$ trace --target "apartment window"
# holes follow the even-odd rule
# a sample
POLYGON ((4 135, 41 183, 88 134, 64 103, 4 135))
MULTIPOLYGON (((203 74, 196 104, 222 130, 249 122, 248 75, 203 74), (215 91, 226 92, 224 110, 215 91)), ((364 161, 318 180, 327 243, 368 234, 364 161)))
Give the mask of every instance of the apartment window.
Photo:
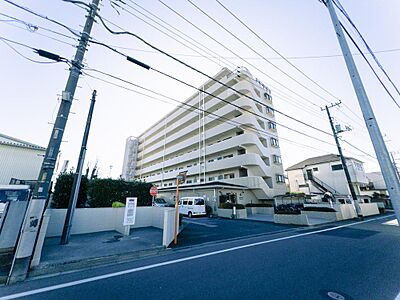
POLYGON ((214 176, 210 177, 209 176, 208 181, 214 181, 214 177, 212 177, 214 176))
POLYGON ((275 155, 273 155, 273 162, 276 164, 282 164, 281 156, 275 155))
POLYGON ((331 167, 332 171, 344 170, 343 169, 343 165, 342 164, 338 164, 336 165, 332 165, 331 167))
POLYGON ((169 183, 168 186, 172 186, 172 183, 169 183))
POLYGON ((224 158, 221 156, 216 159, 218 160, 222 160, 224 158))
POLYGON ((269 121, 268 124, 268 128, 274 130, 276 130, 276 123, 271 121, 269 121))
POLYGON ((233 156, 233 154, 228 154, 230 155, 227 155, 223 157, 225 159, 234 157, 233 156))
POLYGON ((192 165, 187 165, 187 169, 188 168, 192 167, 192 165))
POLYGON ((218 181, 219 180, 223 179, 223 175, 219 175, 218 177, 218 181))
POLYGON ((228 173, 230 174, 225 174, 224 177, 224 179, 231 179, 235 177, 234 173, 228 173))
POLYGON ((248 175, 247 169, 243 168, 240 168, 239 171, 239 177, 247 177, 248 175))
POLYGON ((246 150, 244 149, 238 149, 237 153, 239 154, 237 155, 242 155, 246 153, 246 150))
POLYGON ((276 182, 279 183, 284 183, 285 182, 284 177, 283 175, 276 175, 276 182))
POLYGON ((277 139, 275 138, 270 138, 271 146, 278 147, 279 147, 279 143, 277 139))
POLYGON ((201 177, 200 182, 204 182, 204 178, 202 178, 201 177))
POLYGON ((164 187, 167 187, 167 184, 165 182, 164 187))
POLYGON ((318 172, 319 170, 319 168, 318 167, 314 167, 312 170, 315 172, 318 172))
POLYGON ((187 184, 192 183, 192 180, 187 180, 186 182, 187 184))
POLYGON ((215 159, 211 159, 207 161, 210 163, 214 161, 214 160, 215 159))

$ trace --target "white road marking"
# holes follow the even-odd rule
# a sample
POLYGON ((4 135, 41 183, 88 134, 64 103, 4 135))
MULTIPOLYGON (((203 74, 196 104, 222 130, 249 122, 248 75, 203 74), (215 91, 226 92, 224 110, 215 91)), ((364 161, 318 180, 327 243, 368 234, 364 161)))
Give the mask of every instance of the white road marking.
MULTIPOLYGON (((88 278, 55 285, 19 293, 7 295, 0 298, 0 300, 6 300, 19 298, 55 290, 87 283, 110 278, 123 275, 160 267, 174 264, 206 257, 252 247, 301 237, 348 227, 370 222, 394 216, 390 215, 363 221, 347 224, 325 229, 318 230, 269 240, 257 242, 253 243, 229 248, 197 255, 149 265, 126 270, 102 275, 88 278)), ((395 299, 400 300, 400 295, 395 299)))
POLYGON ((194 221, 190 220, 183 220, 183 222, 188 223, 194 224, 198 225, 212 228, 217 227, 219 226, 216 225, 208 224, 194 221))
POLYGON ((399 226, 398 220, 396 219, 388 221, 381 223, 384 225, 399 226))

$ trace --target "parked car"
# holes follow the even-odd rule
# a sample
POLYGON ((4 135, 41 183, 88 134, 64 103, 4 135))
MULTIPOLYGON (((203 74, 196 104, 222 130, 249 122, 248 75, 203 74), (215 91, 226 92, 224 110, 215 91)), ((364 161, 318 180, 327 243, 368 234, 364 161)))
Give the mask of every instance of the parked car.
POLYGON ((179 201, 178 206, 179 204, 179 213, 185 215, 186 215, 190 218, 194 216, 206 215, 206 210, 204 198, 200 197, 182 197, 179 201))
POLYGON ((152 206, 161 207, 167 207, 170 205, 164 200, 166 199, 160 198, 155 198, 152 204, 152 206))

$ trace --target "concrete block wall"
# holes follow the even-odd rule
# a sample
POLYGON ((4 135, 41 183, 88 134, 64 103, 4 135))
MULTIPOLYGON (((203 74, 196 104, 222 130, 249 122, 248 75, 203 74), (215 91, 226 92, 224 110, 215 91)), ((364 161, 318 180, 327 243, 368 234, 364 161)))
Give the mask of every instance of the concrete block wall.
MULTIPOLYGON (((115 230, 123 234, 125 230, 123 224, 124 208, 78 208, 75 211, 71 234, 81 234, 105 231, 115 230)), ((173 208, 151 207, 137 207, 135 223, 131 228, 152 227, 163 229, 163 234, 165 238, 163 236, 163 245, 168 246, 171 241, 171 233, 173 240, 174 220, 175 212, 173 208)), ((48 209, 50 217, 46 233, 46 237, 54 237, 61 236, 66 213, 66 209, 48 209)))

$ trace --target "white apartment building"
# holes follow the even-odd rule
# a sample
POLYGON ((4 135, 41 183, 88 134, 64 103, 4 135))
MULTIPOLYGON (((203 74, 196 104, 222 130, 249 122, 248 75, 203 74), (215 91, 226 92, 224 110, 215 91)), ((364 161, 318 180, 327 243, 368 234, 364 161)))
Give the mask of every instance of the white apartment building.
POLYGON ((285 183, 271 93, 269 89, 252 75, 247 69, 242 67, 234 71, 223 68, 214 78, 232 88, 257 100, 257 102, 242 95, 213 80, 206 81, 199 89, 207 92, 196 92, 183 103, 191 106, 180 105, 137 138, 128 138, 125 153, 123 172, 123 178, 127 180, 141 179, 158 186, 160 191, 169 190, 175 186, 177 173, 187 171, 186 186, 200 189, 204 186, 221 182, 225 185, 230 183, 234 188, 243 187, 246 191, 246 198, 239 202, 247 202, 268 199, 287 191, 285 183))
MULTIPOLYGON (((289 187, 291 192, 302 192, 306 194, 322 194, 328 191, 335 195, 345 196, 350 195, 350 192, 341 161, 339 155, 333 154, 330 154, 321 156, 309 158, 286 169, 288 175, 289 187)), ((369 184, 363 166, 363 162, 354 158, 346 158, 346 162, 350 175, 351 181, 358 196, 364 193, 360 190, 369 184)))

